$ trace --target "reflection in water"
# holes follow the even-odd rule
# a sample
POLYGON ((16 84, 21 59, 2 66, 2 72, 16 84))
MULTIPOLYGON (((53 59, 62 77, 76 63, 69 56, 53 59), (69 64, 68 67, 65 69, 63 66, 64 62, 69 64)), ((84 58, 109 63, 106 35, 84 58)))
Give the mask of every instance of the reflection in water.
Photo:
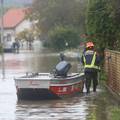
MULTIPOLYGON (((112 99, 109 98, 112 98, 108 96, 108 92, 104 91, 106 90, 101 91, 101 87, 97 93, 90 93, 90 95, 87 95, 83 94, 82 96, 78 95, 78 96, 72 98, 68 98, 60 100, 29 101, 19 101, 18 103, 17 99, 15 85, 13 78, 17 76, 20 76, 26 72, 30 71, 37 72, 50 72, 55 66, 58 63, 59 59, 59 55, 55 53, 49 54, 51 53, 38 53, 34 54, 30 53, 22 53, 18 54, 5 54, 5 58, 6 78, 4 81, 0 80, 0 120, 103 120, 108 120, 107 117, 107 110, 110 104, 114 105, 114 103, 112 99)), ((77 64, 76 59, 74 59, 68 58, 68 59, 72 65, 71 71, 77 72, 77 64)), ((2 76, 0 73, 0 77, 2 76)))
POLYGON ((15 120, 15 116, 16 106, 17 101, 16 90, 14 86, 14 82, 10 80, 5 80, 7 81, 0 81, 0 120, 15 120))
MULTIPOLYGON (((38 54, 36 53, 35 55, 35 53, 31 55, 31 59, 28 59, 27 64, 28 67, 29 65, 29 71, 34 72, 52 72, 52 71, 58 63, 60 61, 59 54, 55 53, 50 54, 46 53, 48 54, 42 53, 38 54)), ((70 62, 70 63, 72 66, 70 70, 70 72, 77 72, 77 65, 78 63, 76 58, 72 59, 72 60, 69 58, 65 59, 69 62, 70 62)))
POLYGON ((78 120, 82 119, 80 120, 85 120, 87 112, 86 114, 87 105, 86 107, 86 101, 83 100, 85 99, 81 99, 80 101, 79 97, 75 97, 75 98, 71 100, 72 99, 56 100, 44 101, 36 102, 30 101, 32 102, 28 101, 30 102, 27 101, 27 103, 22 101, 20 104, 19 102, 17 106, 16 117, 20 119, 20 118, 24 118, 37 120, 64 120, 62 119, 71 120, 78 119, 78 120))
POLYGON ((57 59, 56 55, 54 56, 40 55, 34 54, 30 57, 32 58, 28 60, 29 71, 30 70, 32 70, 33 73, 33 71, 36 72, 51 72, 51 71, 57 63, 57 59))

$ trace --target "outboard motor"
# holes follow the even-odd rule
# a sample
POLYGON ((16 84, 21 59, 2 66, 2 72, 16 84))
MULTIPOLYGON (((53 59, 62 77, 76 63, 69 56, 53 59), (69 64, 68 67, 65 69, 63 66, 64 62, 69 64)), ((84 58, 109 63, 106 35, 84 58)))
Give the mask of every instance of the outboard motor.
POLYGON ((71 66, 71 64, 64 60, 64 61, 59 62, 56 66, 55 71, 55 76, 57 76, 66 77, 69 70, 70 70, 71 66))

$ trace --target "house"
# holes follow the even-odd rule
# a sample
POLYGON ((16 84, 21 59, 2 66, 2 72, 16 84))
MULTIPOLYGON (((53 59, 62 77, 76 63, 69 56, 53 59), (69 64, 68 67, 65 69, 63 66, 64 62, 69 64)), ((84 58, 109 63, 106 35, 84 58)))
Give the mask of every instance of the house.
MULTIPOLYGON (((10 44, 10 40, 12 42, 14 41, 17 34, 22 31, 26 29, 30 29, 32 24, 29 19, 26 19, 26 13, 30 10, 27 8, 13 8, 9 9, 4 15, 3 18, 3 22, 4 26, 3 24, 4 32, 4 43, 8 44, 6 43, 9 42, 10 44)), ((0 21, 0 27, 1 25, 1 19, 0 21)))

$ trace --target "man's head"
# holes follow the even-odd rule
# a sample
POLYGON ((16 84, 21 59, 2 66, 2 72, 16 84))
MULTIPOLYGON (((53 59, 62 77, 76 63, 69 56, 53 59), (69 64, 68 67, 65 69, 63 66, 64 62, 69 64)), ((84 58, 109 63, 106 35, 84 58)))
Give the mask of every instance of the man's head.
POLYGON ((86 48, 89 49, 93 49, 94 47, 94 46, 93 42, 90 41, 86 43, 86 48))

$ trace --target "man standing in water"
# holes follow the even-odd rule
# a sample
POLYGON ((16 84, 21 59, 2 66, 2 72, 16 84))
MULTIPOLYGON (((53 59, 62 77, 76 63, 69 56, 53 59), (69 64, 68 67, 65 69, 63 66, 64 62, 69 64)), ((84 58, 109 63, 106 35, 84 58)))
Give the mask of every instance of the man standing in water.
POLYGON ((86 50, 83 54, 81 60, 82 64, 84 65, 84 69, 85 77, 86 78, 85 82, 87 93, 91 93, 90 92, 91 81, 93 81, 93 92, 96 92, 96 90, 98 83, 98 78, 97 80, 98 76, 99 66, 100 62, 100 58, 97 53, 94 49, 94 45, 93 42, 87 42, 86 45, 86 50))

